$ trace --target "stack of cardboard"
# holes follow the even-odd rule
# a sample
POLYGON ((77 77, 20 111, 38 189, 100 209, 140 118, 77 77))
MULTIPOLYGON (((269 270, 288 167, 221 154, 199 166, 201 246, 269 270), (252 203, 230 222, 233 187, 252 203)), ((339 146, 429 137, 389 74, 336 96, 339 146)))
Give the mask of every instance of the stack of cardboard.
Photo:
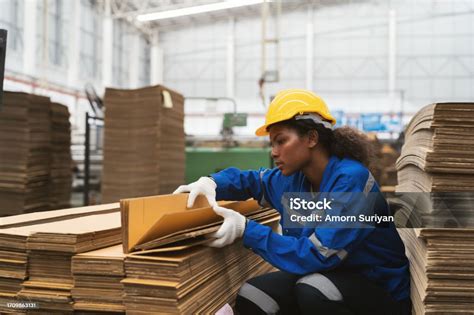
POLYGON ((49 182, 51 146, 51 128, 49 104, 49 98, 24 93, 10 92, 4 92, 4 103, 0 112, 0 200, 0 215, 9 215, 33 211, 49 209, 49 182))
POLYGON ((420 110, 412 119, 406 130, 405 141, 401 155, 397 162, 399 184, 396 191, 453 191, 457 192, 464 191, 474 191, 474 162, 472 158, 474 151, 474 104, 462 103, 442 103, 429 105, 420 110))
POLYGON ((399 216, 417 222, 412 226, 421 227, 426 223, 436 219, 438 226, 443 226, 444 222, 449 226, 465 226, 472 214, 470 210, 474 204, 474 198, 468 194, 458 194, 454 192, 469 192, 474 191, 474 162, 472 158, 474 151, 472 145, 474 141, 474 104, 441 103, 429 105, 420 110, 413 118, 406 129, 405 141, 400 158, 397 160, 398 180, 397 192, 428 192, 437 194, 412 196, 418 200, 409 201, 407 206, 402 206, 399 216), (414 211, 410 207, 414 202, 423 203, 425 208, 414 211), (463 223, 456 219, 462 217, 463 223))
MULTIPOLYGON (((232 301, 243 282, 251 277, 270 271, 272 267, 238 243, 222 249, 213 249, 199 245, 210 241, 206 236, 216 231, 222 222, 222 218, 215 214, 204 197, 198 196, 192 209, 186 209, 187 194, 181 194, 121 200, 124 252, 135 251, 125 258, 126 277, 123 281, 125 293, 124 302, 127 313, 152 313, 160 311, 166 313, 212 313, 227 303, 232 301)), ((243 202, 219 202, 222 206, 235 210, 258 222, 275 227, 279 219, 278 213, 272 209, 260 208, 254 200, 243 202)))
POLYGON ((412 300, 414 308, 416 314, 471 314, 474 309, 474 229, 411 229, 405 228, 399 230, 400 235, 404 241, 410 263, 412 300))
POLYGON ((73 286, 73 279, 71 271, 71 259, 74 254, 105 247, 120 243, 120 216, 118 212, 103 214, 91 215, 73 219, 37 225, 34 229, 35 233, 28 236, 27 244, 28 254, 28 281, 23 282, 23 288, 17 295, 22 299, 40 303, 42 309, 69 311, 73 310, 71 295, 71 290, 73 286))
MULTIPOLYGON (((211 313, 233 300, 240 286, 249 278, 274 269, 238 242, 225 248, 215 249, 200 245, 210 241, 209 234, 215 232, 222 223, 222 218, 216 215, 203 196, 198 196, 194 208, 186 209, 188 194, 178 194, 121 200, 121 214, 114 204, 23 215, 2 219, 0 225, 0 311, 11 312, 6 302, 25 301, 39 304, 38 312, 83 313, 119 312, 138 313, 211 313), (122 245, 112 246, 122 241, 122 245)), ((260 223, 276 227, 279 219, 278 213, 272 209, 259 207, 255 201, 234 202, 224 201, 221 205, 239 212, 260 223)))
MULTIPOLYGON (((117 213, 119 209, 118 203, 105 205, 77 208, 19 215, 0 219, 0 306, 0 310, 5 311, 12 311, 4 308, 6 302, 13 302, 22 287, 23 282, 28 276, 28 266, 27 241, 29 236, 38 231, 50 231, 55 226, 53 222, 65 221, 65 224, 75 224, 79 221, 75 219, 87 216, 93 216, 101 214, 117 213)), ((75 228, 71 226, 67 231, 73 231, 75 228)))
POLYGON ((184 161, 185 151, 183 122, 184 118, 184 100, 181 95, 161 86, 154 86, 135 90, 127 90, 107 89, 104 100, 106 109, 104 127, 104 158, 102 182, 102 202, 114 202, 126 197, 133 197, 155 195, 165 192, 170 192, 184 182, 184 161))
POLYGON ((473 197, 471 193, 474 189, 474 161, 472 157, 474 153, 474 104, 449 103, 427 105, 415 115, 406 129, 405 143, 400 157, 397 162, 398 174, 398 185, 396 191, 400 193, 395 205, 401 207, 396 214, 397 225, 421 227, 421 229, 400 228, 399 232, 406 246, 407 255, 410 260, 412 299, 416 314, 424 314, 471 313, 474 308, 473 290, 474 286, 474 252, 473 197), (433 228, 450 226, 460 228, 433 228))
POLYGON ((273 267, 245 248, 238 242, 221 249, 213 249, 205 247, 194 247, 178 251, 164 252, 130 255, 126 258, 125 267, 127 277, 122 281, 125 289, 124 303, 128 313, 150 314, 159 312, 181 314, 213 314, 225 304, 233 301, 241 285, 248 279, 270 271, 273 267))
POLYGON ((69 113, 67 107, 56 103, 51 103, 49 98, 17 92, 5 92, 5 103, 0 114, 0 192, 0 215, 9 215, 42 210, 55 209, 68 206, 70 201, 72 178, 71 165, 69 113))
POLYGON ((121 244, 76 255, 72 259, 72 270, 74 281, 74 286, 71 293, 74 301, 74 310, 102 312, 100 311, 109 311, 120 312, 125 310, 123 303, 123 284, 120 282, 125 278, 124 265, 125 255, 121 244))
POLYGON ((0 311, 6 311, 6 302, 13 302, 21 288, 23 282, 27 277, 27 252, 26 245, 29 232, 19 228, 15 228, 7 231, 0 230, 0 311))
POLYGON ((69 119, 69 112, 66 106, 56 103, 51 103, 51 123, 52 137, 51 174, 50 199, 50 209, 56 209, 69 207, 70 203, 72 184, 72 159, 70 147, 71 147, 71 139, 70 137, 71 131, 69 119))

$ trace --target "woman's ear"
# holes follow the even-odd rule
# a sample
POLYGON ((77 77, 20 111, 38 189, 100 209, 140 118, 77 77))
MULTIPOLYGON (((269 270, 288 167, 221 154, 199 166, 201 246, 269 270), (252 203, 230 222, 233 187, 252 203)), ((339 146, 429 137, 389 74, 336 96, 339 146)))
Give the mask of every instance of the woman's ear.
POLYGON ((318 144, 319 140, 319 135, 317 131, 315 130, 310 130, 308 133, 308 144, 309 148, 313 148, 318 144))

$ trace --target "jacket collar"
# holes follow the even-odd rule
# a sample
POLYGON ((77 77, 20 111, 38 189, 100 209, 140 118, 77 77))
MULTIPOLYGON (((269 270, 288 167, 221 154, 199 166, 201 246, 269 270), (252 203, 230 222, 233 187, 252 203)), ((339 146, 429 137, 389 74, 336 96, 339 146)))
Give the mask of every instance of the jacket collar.
MULTIPOLYGON (((320 192, 323 191, 323 188, 326 187, 332 174, 333 174, 340 160, 337 156, 333 155, 334 156, 331 156, 323 172, 323 174, 319 189, 320 192)), ((311 190, 311 185, 309 181, 307 179, 301 171, 304 181, 304 189, 308 192, 312 191, 311 190)))

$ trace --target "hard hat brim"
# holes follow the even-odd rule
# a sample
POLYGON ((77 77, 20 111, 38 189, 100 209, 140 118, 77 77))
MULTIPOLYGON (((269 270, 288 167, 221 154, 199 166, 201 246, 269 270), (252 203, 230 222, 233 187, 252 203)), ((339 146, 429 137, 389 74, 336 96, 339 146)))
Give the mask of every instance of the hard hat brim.
POLYGON ((267 130, 268 125, 266 124, 260 127, 255 131, 255 135, 258 136, 265 136, 269 135, 269 132, 267 130))

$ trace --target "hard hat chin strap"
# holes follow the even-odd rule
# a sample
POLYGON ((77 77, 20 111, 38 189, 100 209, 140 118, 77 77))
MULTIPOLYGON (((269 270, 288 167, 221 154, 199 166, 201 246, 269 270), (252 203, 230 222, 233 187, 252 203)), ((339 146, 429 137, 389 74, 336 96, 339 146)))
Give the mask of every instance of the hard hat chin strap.
POLYGON ((313 121, 318 124, 322 124, 324 127, 332 130, 333 128, 332 124, 330 122, 323 120, 323 119, 320 115, 313 113, 308 113, 304 114, 295 116, 295 119, 298 120, 308 119, 313 121))

